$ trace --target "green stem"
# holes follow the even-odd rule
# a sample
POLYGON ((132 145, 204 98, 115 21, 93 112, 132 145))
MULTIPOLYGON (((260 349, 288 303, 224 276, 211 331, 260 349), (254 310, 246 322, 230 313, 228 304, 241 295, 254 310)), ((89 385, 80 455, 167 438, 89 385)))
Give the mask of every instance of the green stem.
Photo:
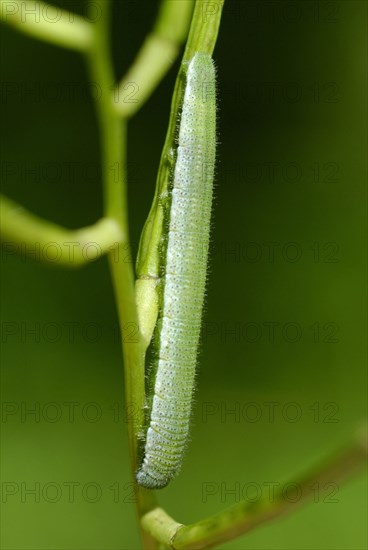
POLYGON ((3 22, 28 35, 55 45, 82 52, 87 52, 90 48, 93 42, 93 25, 76 14, 66 11, 38 0, 34 2, 22 0, 0 0, 0 18, 3 22))
POLYGON ((224 4, 226 0, 215 0, 210 2, 206 0, 196 0, 192 22, 183 58, 183 62, 189 62, 196 52, 199 51, 212 55, 217 39, 224 4))
POLYGON ((20 253, 24 255, 30 254, 43 262, 71 267, 77 267, 97 259, 117 246, 119 242, 125 240, 120 227, 113 218, 103 218, 93 225, 75 230, 70 230, 36 216, 25 209, 7 197, 0 195, 0 210, 1 238, 8 254, 20 253))
POLYGON ((348 447, 345 447, 306 473, 290 483, 290 485, 297 486, 300 497, 293 503, 290 498, 286 499, 282 491, 275 491, 274 497, 256 502, 241 502, 221 512, 193 524, 184 526, 176 522, 171 518, 160 508, 156 508, 142 518, 142 523, 145 529, 164 544, 175 550, 198 550, 211 547, 230 540, 274 519, 288 514, 307 502, 315 495, 316 484, 323 487, 327 483, 337 483, 350 477, 367 464, 367 451, 366 434, 360 434, 348 447))
MULTIPOLYGON (((124 261, 126 255, 130 256, 129 245, 126 176, 126 121, 120 119, 114 107, 111 91, 114 83, 111 61, 109 35, 110 11, 110 0, 97 0, 101 10, 101 17, 96 24, 96 40, 89 57, 89 69, 93 81, 98 83, 101 92, 97 101, 97 108, 101 137, 103 182, 104 188, 105 215, 116 221, 125 237, 109 255, 109 263, 113 281, 118 311, 121 334, 124 335, 124 327, 129 326, 138 327, 138 321, 135 301, 134 278, 132 263, 124 261)), ((138 439, 143 424, 145 396, 144 391, 144 358, 139 330, 135 330, 136 339, 122 340, 124 362, 126 407, 132 407, 135 412, 131 423, 127 423, 132 475, 134 476, 137 469, 138 439)), ((135 485, 138 516, 140 517, 155 506, 154 494, 135 485)), ((144 548, 157 548, 156 542, 150 535, 141 531, 144 548)))
POLYGON ((186 38, 193 9, 193 0, 187 0, 183 2, 174 2, 170 0, 163 0, 160 7, 160 11, 153 31, 146 38, 132 66, 123 78, 113 94, 117 112, 122 116, 126 118, 133 116, 143 105, 177 58, 181 44, 186 38))

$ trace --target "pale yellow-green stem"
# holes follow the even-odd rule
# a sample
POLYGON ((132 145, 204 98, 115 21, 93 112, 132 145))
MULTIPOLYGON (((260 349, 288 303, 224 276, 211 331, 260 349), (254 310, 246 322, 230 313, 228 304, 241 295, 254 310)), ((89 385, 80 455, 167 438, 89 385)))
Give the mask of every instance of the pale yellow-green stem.
POLYGON ((121 228, 113 218, 102 218, 93 225, 74 230, 70 230, 36 216, 15 202, 0 194, 0 235, 6 253, 10 255, 17 253, 24 257, 29 253, 38 261, 75 268, 97 259, 116 247, 119 243, 125 240, 121 228))
MULTIPOLYGON (((93 81, 98 83, 101 92, 96 102, 101 138, 102 165, 105 215, 112 218, 120 227, 125 239, 109 254, 109 263, 115 291, 121 334, 127 324, 138 327, 138 320, 135 299, 133 266, 124 260, 129 248, 126 177, 126 121, 120 119, 114 107, 111 92, 114 83, 110 47, 110 0, 97 0, 102 15, 96 23, 96 39, 88 60, 89 71, 93 81)), ((122 338, 124 360, 125 400, 126 407, 133 406, 136 414, 127 425, 132 474, 134 477, 137 466, 138 436, 143 423, 144 405, 144 360, 140 335, 138 330, 136 340, 128 342, 122 338)), ((138 519, 156 503, 153 494, 135 485, 138 519)), ((157 549, 157 543, 148 533, 141 531, 144 548, 157 549)))
POLYGON ((0 0, 0 19, 5 23, 28 35, 52 44, 74 50, 84 52, 88 51, 92 45, 93 41, 93 24, 80 16, 39 0, 35 1, 29 0, 0 0))
POLYGON ((254 502, 241 502, 205 519, 189 525, 181 525, 168 516, 164 510, 157 508, 149 512, 142 519, 143 526, 157 539, 168 547, 177 550, 197 550, 210 548, 239 536, 276 518, 289 514, 312 499, 315 494, 315 488, 317 484, 322 487, 332 482, 336 484, 347 479, 364 468, 367 463, 367 449, 366 428, 364 432, 360 430, 352 442, 335 453, 300 476, 293 479, 290 485, 297 486, 300 498, 295 499, 286 498, 282 490, 277 491, 269 498, 254 502))
POLYGON ((143 105, 155 89, 177 58, 181 44, 186 38, 193 9, 194 0, 175 2, 171 0, 163 0, 156 23, 153 30, 146 38, 133 64, 114 91, 113 99, 118 113, 125 118, 132 117, 143 105))

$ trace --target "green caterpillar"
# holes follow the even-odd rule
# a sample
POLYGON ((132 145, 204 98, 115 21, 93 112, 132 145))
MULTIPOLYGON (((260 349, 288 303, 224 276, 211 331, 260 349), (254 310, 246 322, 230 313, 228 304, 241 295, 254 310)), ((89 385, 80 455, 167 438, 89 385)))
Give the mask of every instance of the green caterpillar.
POLYGON ((152 366, 153 380, 153 394, 142 463, 136 477, 139 484, 147 488, 156 489, 165 487, 180 469, 188 437, 196 368, 197 352, 200 333, 206 281, 216 146, 216 111, 215 70, 212 58, 206 53, 196 53, 189 63, 181 115, 176 160, 171 191, 171 200, 164 267, 162 278, 162 300, 160 304, 155 334, 155 358, 152 366))

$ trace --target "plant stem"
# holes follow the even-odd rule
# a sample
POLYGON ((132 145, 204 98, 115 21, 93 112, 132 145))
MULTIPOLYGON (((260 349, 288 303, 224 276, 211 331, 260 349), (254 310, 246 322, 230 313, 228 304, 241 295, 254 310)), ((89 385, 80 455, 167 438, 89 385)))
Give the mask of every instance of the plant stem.
POLYGON ((48 4, 39 0, 32 2, 24 0, 0 0, 0 19, 20 31, 33 37, 59 46, 78 51, 87 52, 91 46, 93 41, 93 25, 81 17, 73 13, 69 12, 48 4))
POLYGON ((316 485, 323 486, 328 483, 336 483, 345 480, 364 467, 367 462, 367 451, 366 434, 359 433, 355 440, 348 446, 342 449, 295 480, 290 482, 290 486, 297 486, 299 497, 293 502, 290 498, 286 498, 282 490, 275 491, 274 497, 255 502, 241 502, 221 512, 193 524, 184 526, 176 522, 171 518, 160 508, 151 511, 142 518, 142 525, 161 542, 176 550, 198 550, 211 547, 239 536, 278 517, 284 516, 298 508, 312 498, 315 493, 316 485))
MULTIPOLYGON (((97 108, 101 137, 103 183, 104 189, 105 213, 120 226, 124 239, 109 255, 109 263, 113 281, 118 311, 121 334, 124 335, 124 327, 131 326, 138 328, 138 321, 135 300, 134 276, 131 262, 124 261, 124 257, 130 257, 129 248, 126 177, 126 121, 120 119, 114 107, 111 93, 114 81, 111 62, 109 37, 110 9, 110 0, 98 0, 101 10, 101 17, 96 24, 96 41, 89 57, 89 68, 92 78, 100 87, 100 93, 97 103, 97 108)), ((135 330, 136 338, 129 341, 122 339, 125 370, 125 407, 132 407, 135 412, 131 423, 127 423, 132 475, 134 479, 137 466, 138 438, 143 424, 145 395, 144 394, 144 358, 139 330, 135 330)), ((141 488, 135 484, 138 517, 140 517, 155 506, 154 494, 141 488)), ((141 534, 144 548, 153 549, 157 547, 156 541, 147 533, 141 530, 141 534)))
POLYGON ((162 79, 177 58, 181 44, 186 38, 193 9, 193 0, 187 0, 183 2, 174 2, 170 0, 163 0, 161 4, 159 14, 153 30, 146 38, 133 64, 114 92, 115 106, 120 115, 126 118, 133 116, 142 106, 162 79))
POLYGON ((29 253, 36 255, 37 259, 56 265, 61 265, 72 268, 77 267, 97 259, 115 247, 123 238, 121 228, 113 218, 103 218, 93 225, 74 230, 70 230, 36 216, 5 196, 0 195, 0 204, 1 238, 8 254, 19 252, 23 255, 29 253))

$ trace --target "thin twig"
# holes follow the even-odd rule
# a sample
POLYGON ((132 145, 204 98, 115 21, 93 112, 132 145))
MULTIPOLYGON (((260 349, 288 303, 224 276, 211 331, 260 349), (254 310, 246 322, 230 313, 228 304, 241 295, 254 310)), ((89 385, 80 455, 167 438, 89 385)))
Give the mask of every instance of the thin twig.
POLYGON ((93 27, 92 23, 73 13, 38 0, 35 3, 27 0, 0 0, 0 18, 3 22, 28 35, 55 45, 74 50, 84 52, 88 51, 93 42, 93 27))
MULTIPOLYGON (((139 327, 135 301, 134 278, 132 263, 124 260, 129 251, 126 175, 126 121, 120 119, 114 107, 111 96, 113 84, 113 72, 110 53, 110 0, 97 0, 102 15, 96 23, 96 40, 88 60, 89 70, 93 81, 98 83, 101 91, 96 104, 101 135, 103 184, 104 188, 105 215, 115 220, 120 227, 125 238, 109 255, 109 262, 114 288, 119 318, 120 329, 123 337, 125 326, 139 327)), ((131 422, 127 423, 129 448, 132 474, 134 476, 137 469, 138 437, 143 422, 144 408, 144 364, 140 333, 136 329, 135 337, 129 340, 122 337, 124 364, 125 394, 125 407, 134 407, 135 413, 131 422)), ((155 506, 154 494, 141 488, 135 483, 135 489, 138 518, 155 506)), ((153 537, 141 529, 141 538, 145 549, 157 550, 157 543, 153 537)))
POLYGON ((148 35, 136 57, 133 64, 114 91, 114 101, 117 112, 125 118, 132 117, 143 105, 166 74, 178 56, 180 47, 187 35, 194 4, 193 0, 187 0, 183 2, 174 2, 170 0, 162 0, 158 16, 153 31, 148 35))
POLYGON ((74 230, 70 230, 36 216, 15 202, 1 194, 0 199, 0 214, 1 238, 7 255, 19 254, 24 257, 30 254, 38 261, 74 268, 88 263, 99 258, 117 246, 124 238, 120 227, 113 218, 102 218, 93 225, 74 230))
POLYGON ((248 532, 255 528, 292 512, 310 500, 315 493, 316 484, 337 483, 349 478, 366 465, 367 461, 367 445, 366 434, 360 433, 353 442, 314 467, 295 481, 289 484, 297 487, 299 496, 295 501, 286 498, 282 490, 276 491, 272 499, 265 499, 255 502, 240 502, 223 511, 198 522, 184 526, 167 517, 166 513, 158 507, 142 517, 142 524, 146 530, 157 538, 162 543, 175 550, 198 550, 211 547, 232 539, 248 532))

